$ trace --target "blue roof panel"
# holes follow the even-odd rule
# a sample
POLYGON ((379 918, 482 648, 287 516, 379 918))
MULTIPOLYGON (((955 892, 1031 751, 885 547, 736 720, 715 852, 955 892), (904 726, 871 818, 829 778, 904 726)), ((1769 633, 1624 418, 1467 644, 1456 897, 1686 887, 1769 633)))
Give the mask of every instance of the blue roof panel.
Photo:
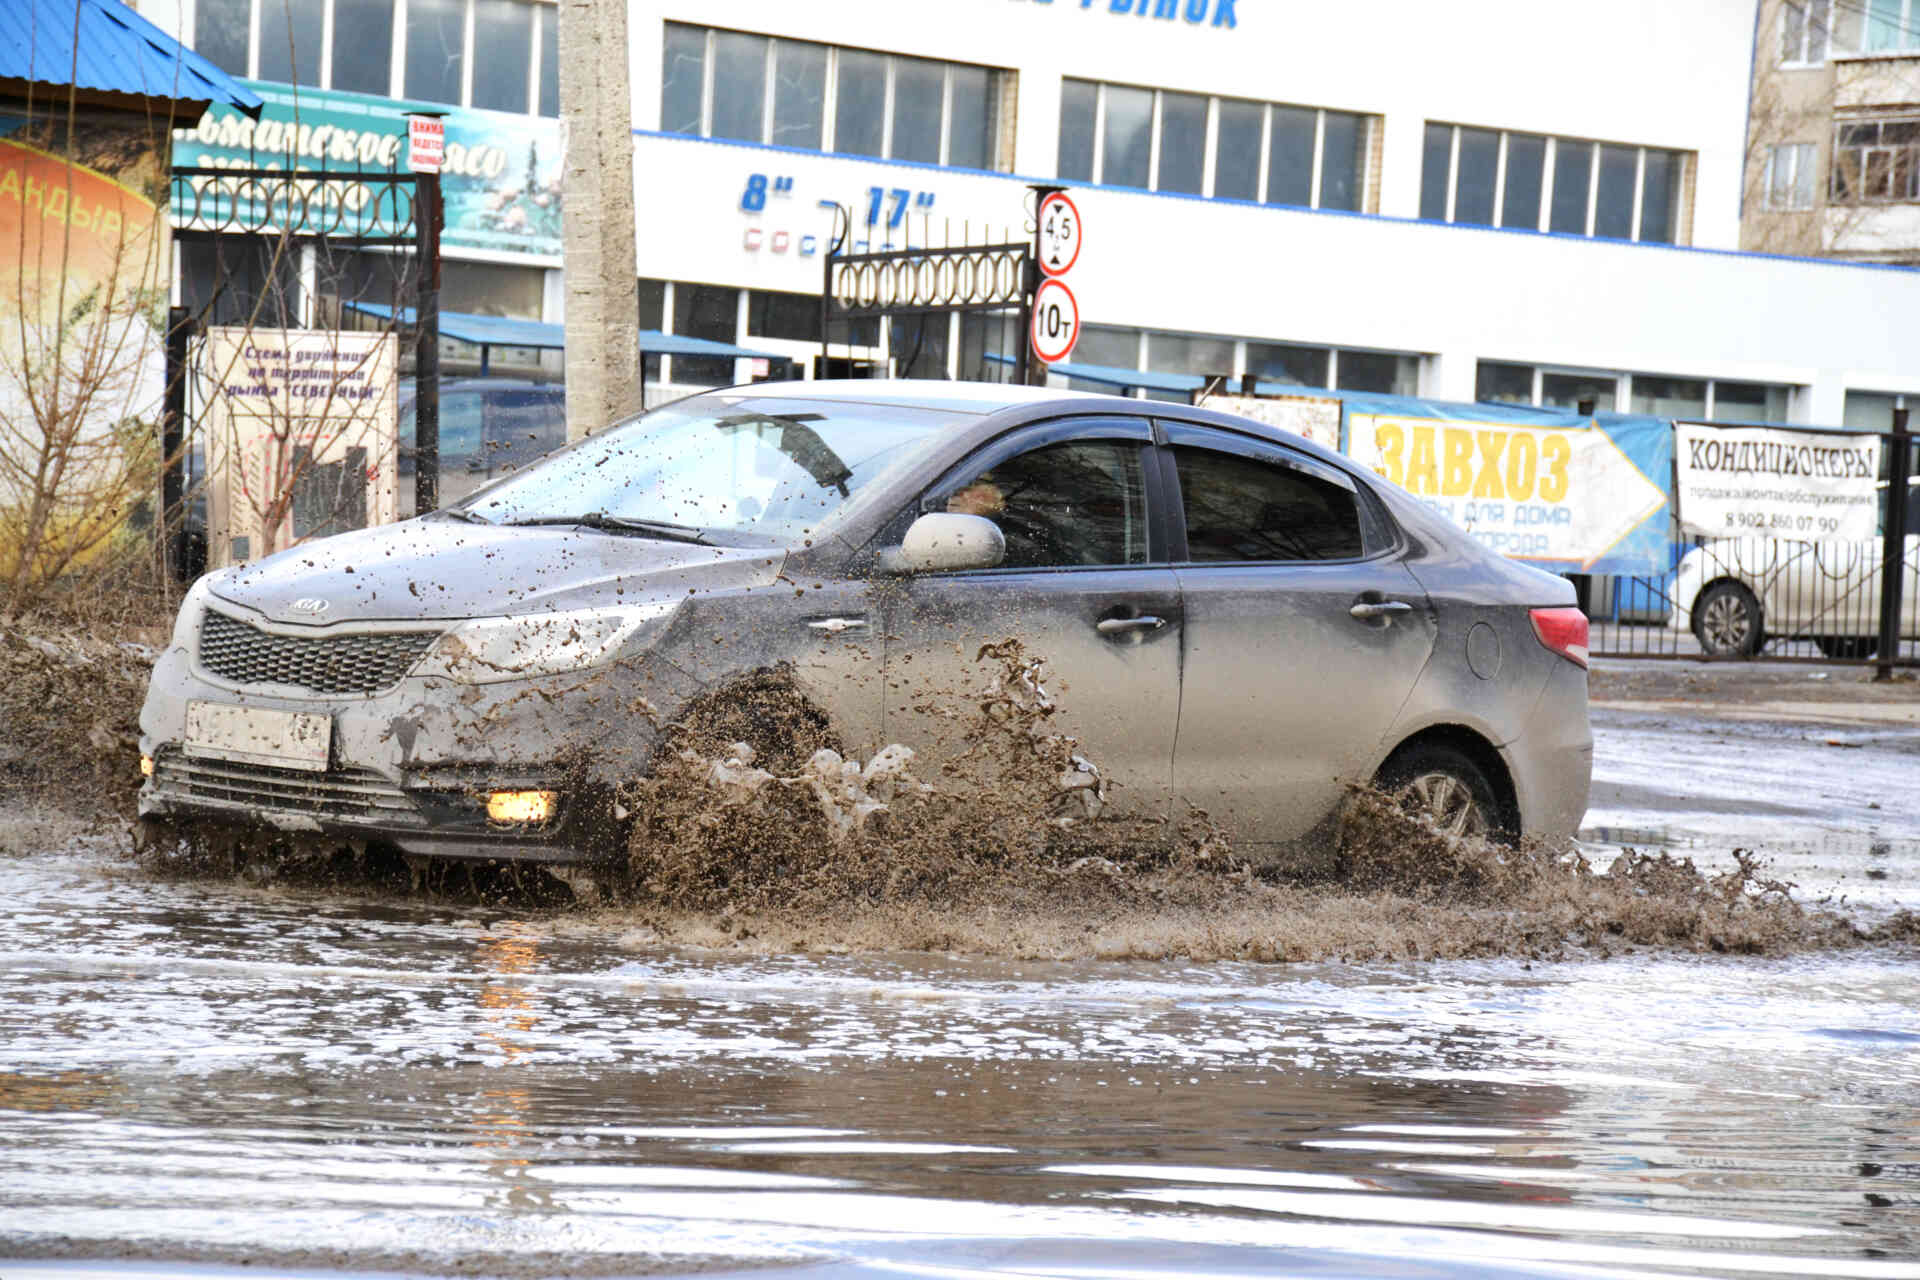
MULTIPOLYGON (((557 324, 447 311, 439 313, 440 332, 447 337, 478 345, 549 349, 564 349, 564 326, 557 324)), ((786 357, 715 341, 642 329, 639 333, 639 346, 644 355, 658 354, 781 359, 786 357)), ((352 301, 345 304, 350 310, 380 318, 393 318, 393 309, 383 304, 352 301)), ((399 308, 398 322, 404 325, 414 324, 414 310, 410 307, 399 308)))
POLYGON ((176 102, 224 103, 257 118, 263 106, 261 98, 207 59, 189 49, 117 0, 8 0, 0 5, 0 80, 18 80, 176 102))

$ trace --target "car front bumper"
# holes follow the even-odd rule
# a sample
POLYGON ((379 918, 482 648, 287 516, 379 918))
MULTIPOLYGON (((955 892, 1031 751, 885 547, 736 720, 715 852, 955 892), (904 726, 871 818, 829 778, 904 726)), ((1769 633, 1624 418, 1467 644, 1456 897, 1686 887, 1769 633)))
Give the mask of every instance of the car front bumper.
POLYGON ((141 716, 141 750, 153 767, 138 799, 141 818, 197 829, 208 824, 231 830, 386 844, 413 855, 472 861, 575 863, 619 857, 614 797, 619 783, 642 773, 658 735, 653 717, 635 708, 671 707, 693 684, 668 664, 649 662, 644 671, 604 668, 567 677, 474 686, 410 677, 380 694, 331 696, 226 683, 202 669, 184 646, 168 648, 156 665, 141 716), (188 752, 184 748, 187 708, 194 701, 328 716, 330 737, 326 769, 312 771, 188 752), (501 824, 487 819, 487 800, 492 791, 550 790, 559 794, 558 811, 539 824, 501 824))

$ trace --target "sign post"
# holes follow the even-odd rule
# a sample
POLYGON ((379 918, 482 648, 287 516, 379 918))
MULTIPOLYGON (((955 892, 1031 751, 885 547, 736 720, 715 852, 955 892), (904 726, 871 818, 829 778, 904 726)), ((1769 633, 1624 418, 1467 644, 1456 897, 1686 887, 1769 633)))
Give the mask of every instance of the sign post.
POLYGON ((1077 208, 1063 187, 1035 185, 1035 209, 1033 261, 1022 319, 1028 340, 1022 359, 1022 383, 1044 386, 1048 365, 1064 360, 1078 340, 1079 322, 1078 302, 1062 279, 1079 259, 1083 226, 1077 208), (1041 367, 1032 367, 1036 357, 1041 367))
POLYGON ((1914 438, 1908 433, 1909 411, 1902 396, 1892 414, 1892 433, 1888 443, 1888 489, 1883 531, 1881 607, 1876 682, 1891 681, 1898 654, 1901 631, 1903 581, 1908 569, 1905 563, 1907 537, 1913 531, 1907 528, 1908 490, 1914 438))
POLYGON ((409 167, 415 174, 415 219, 418 230, 420 267, 416 320, 415 376, 415 512, 420 516, 438 508, 439 426, 439 299, 441 280, 440 238, 444 223, 440 173, 444 157, 444 122, 438 113, 410 113, 409 118, 409 167))

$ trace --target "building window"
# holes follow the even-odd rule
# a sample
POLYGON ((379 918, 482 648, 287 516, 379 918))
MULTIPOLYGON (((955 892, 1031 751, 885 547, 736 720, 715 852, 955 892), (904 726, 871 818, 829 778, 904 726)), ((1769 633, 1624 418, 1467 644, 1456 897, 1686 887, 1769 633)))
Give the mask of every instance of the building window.
POLYGON ((1867 121, 1843 121, 1836 125, 1832 181, 1832 200, 1848 204, 1902 202, 1920 199, 1920 116, 1867 121))
POLYGON ((557 8, 543 5, 538 8, 539 69, 536 96, 537 114, 549 117, 559 117, 558 32, 557 8))
POLYGON ((559 115, 557 16, 552 0, 351 0, 195 0, 194 48, 231 74, 272 82, 524 114, 559 115), (395 61, 396 33, 402 50, 395 61), (249 36, 257 25, 257 48, 249 36))
POLYGON ((1787 0, 1781 7, 1781 37, 1780 62, 1784 65, 1818 65, 1824 63, 1827 58, 1830 9, 1829 0, 1787 0))
POLYGON ((1476 370, 1476 401, 1528 405, 1577 411, 1583 402, 1591 401, 1596 412, 1610 412, 1618 409, 1657 417, 1728 422, 1787 422, 1793 390, 1788 386, 1610 371, 1542 368, 1527 364, 1479 361, 1476 370))
POLYGON ((1785 66, 1819 66, 1833 56, 1920 51, 1920 0, 1786 0, 1780 7, 1780 63, 1785 66))
POLYGON ((985 312, 968 312, 960 316, 960 350, 959 377, 977 381, 1008 382, 1014 378, 1023 341, 1017 314, 985 312))
POLYGON ((1684 243, 1681 220, 1689 153, 1565 138, 1553 138, 1429 122, 1424 137, 1420 216, 1425 220, 1658 243, 1684 243))
POLYGON ((1793 143, 1770 146, 1764 184, 1764 207, 1771 211, 1803 211, 1812 209, 1814 204, 1816 152, 1815 143, 1793 143))
POLYGON ((1412 396, 1418 393, 1419 356, 1405 354, 1359 351, 1339 349, 1332 353, 1335 369, 1334 386, 1341 390, 1412 396))
POLYGON ((1485 361, 1477 363, 1475 400, 1482 403, 1501 403, 1533 405, 1535 396, 1535 371, 1531 366, 1485 361))
POLYGON ((266 0, 261 6, 259 29, 259 79, 320 88, 324 22, 324 0, 266 0))
MULTIPOLYGON (((1264 382, 1400 395, 1417 395, 1421 361, 1418 354, 1281 343, 1221 336, 1159 332, 1109 326, 1085 325, 1071 358, 1073 364, 1116 369, 1236 378, 1249 373, 1264 382)), ((1111 392, 1111 383, 1069 380, 1070 388, 1111 392)), ((1186 402, 1187 393, 1147 392, 1145 398, 1163 398, 1186 402)))
POLYGON ((251 10, 249 0, 196 0, 193 48, 229 74, 249 76, 249 41, 251 10))
MULTIPOLYGON (((673 287, 673 333, 731 344, 736 342, 740 290, 732 287, 677 283, 673 287)), ((715 386, 730 385, 735 381, 735 364, 732 356, 673 356, 672 371, 673 381, 682 384, 715 386)))
POLYGON ((1705 380, 1636 375, 1631 378, 1630 412, 1658 417, 1696 419, 1703 418, 1707 412, 1707 384, 1705 380))
POLYGON ((1377 195, 1369 187, 1370 160, 1379 136, 1378 117, 1314 108, 1285 106, 1073 79, 1063 80, 1058 175, 1063 180, 1285 205, 1351 211, 1377 211, 1377 195))
POLYGON ((486 109, 522 113, 529 112, 533 83, 534 10, 518 0, 474 0, 474 82, 470 105, 486 109))
POLYGON ((1323 388, 1330 385, 1329 371, 1331 352, 1327 348, 1281 344, 1249 342, 1247 346, 1245 370, 1264 380, 1295 384, 1304 387, 1323 388))
POLYGON ((1011 139, 1000 130, 1001 100, 1011 92, 1011 71, 669 23, 664 48, 661 129, 667 132, 969 168, 1010 169, 1011 139))
POLYGON ((1791 388, 1785 386, 1724 381, 1716 381, 1711 384, 1711 408, 1708 416, 1712 421, 1782 423, 1790 420, 1791 388))
POLYGON ((1911 51, 1920 47, 1920 0, 1839 0, 1834 4, 1832 42, 1836 49, 1847 52, 1875 53, 1911 51))
POLYGON ((1849 390, 1844 393, 1843 425, 1851 429, 1885 432, 1891 429, 1892 414, 1897 405, 1903 403, 1903 399, 1893 394, 1870 391, 1849 390))
POLYGON ((951 322, 950 314, 934 313, 891 318, 888 325, 890 349, 896 378, 944 380, 951 376, 948 370, 951 322))
MULTIPOLYGON (((464 103, 466 4, 463 0, 407 0, 405 29, 406 47, 404 86, 401 96, 441 103, 464 103)), ((271 8, 274 0, 261 0, 265 6, 271 8)))
POLYGON ((1235 344, 1233 339, 1153 332, 1148 334, 1147 368, 1156 371, 1208 376, 1230 377, 1234 368, 1235 344))
POLYGON ((332 37, 331 88, 376 95, 386 95, 391 87, 394 6, 387 0, 334 0, 334 23, 332 37))
POLYGON ((638 327, 643 331, 660 331, 664 330, 667 281, 642 277, 637 282, 638 316, 638 327))
POLYGON ((821 299, 818 295, 756 290, 751 290, 748 295, 748 318, 747 333, 750 338, 765 338, 817 343, 821 341, 821 299))

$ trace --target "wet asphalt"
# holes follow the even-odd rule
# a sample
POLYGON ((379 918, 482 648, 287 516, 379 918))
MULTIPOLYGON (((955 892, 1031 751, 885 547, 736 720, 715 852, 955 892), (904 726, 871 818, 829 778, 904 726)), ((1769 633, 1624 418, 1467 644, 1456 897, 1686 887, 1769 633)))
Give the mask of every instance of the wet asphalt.
MULTIPOLYGON (((50 836, 0 865, 0 1277, 362 1273, 608 1276, 754 1270, 805 1277, 1021 1277, 1673 1275, 1920 1277, 1920 968, 1911 949, 1870 948, 1766 958, 1640 953, 1599 958, 1351 965, 1017 962, 915 953, 821 957, 672 950, 568 912, 517 912, 369 893, 295 890, 240 879, 162 879, 105 837, 50 836)), ((1846 667, 1755 690, 1622 666, 1597 676, 1595 790, 1582 845, 1598 861, 1627 846, 1728 865, 1735 849, 1759 849, 1800 892, 1872 920, 1920 906, 1920 696, 1861 694, 1846 667)))

